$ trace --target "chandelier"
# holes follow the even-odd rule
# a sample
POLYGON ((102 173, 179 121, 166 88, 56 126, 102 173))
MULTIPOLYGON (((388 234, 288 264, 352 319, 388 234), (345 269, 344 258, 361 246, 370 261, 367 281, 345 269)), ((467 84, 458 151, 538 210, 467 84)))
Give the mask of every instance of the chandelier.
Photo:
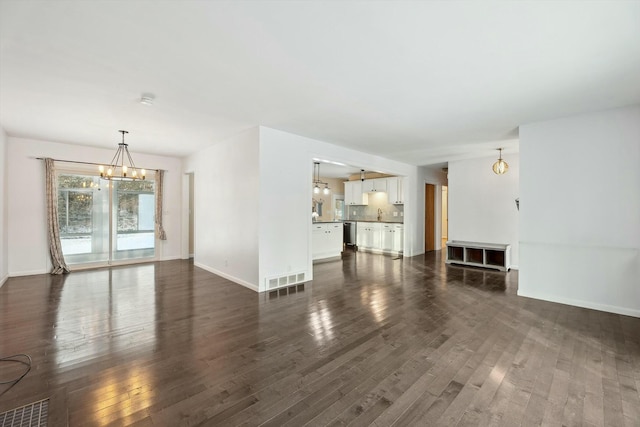
POLYGON ((328 187, 328 183, 327 183, 320 181, 320 163, 318 162, 314 162, 314 180, 313 182, 314 186, 313 190, 314 194, 319 194, 321 191, 320 185, 324 185, 324 189, 322 189, 323 194, 326 195, 330 194, 330 188, 328 187))
POLYGON ((499 175, 506 173, 508 171, 509 165, 501 158, 502 148, 499 148, 499 159, 494 163, 492 168, 494 173, 498 174, 499 175))
POLYGON ((116 153, 108 166, 99 165, 99 170, 101 178, 108 180, 125 180, 130 181, 142 179, 143 181, 146 177, 146 172, 144 168, 139 170, 136 168, 128 149, 128 145, 124 141, 125 135, 129 132, 125 130, 118 130, 122 135, 122 142, 118 144, 118 148, 116 153), (126 160, 129 164, 124 164, 126 160))

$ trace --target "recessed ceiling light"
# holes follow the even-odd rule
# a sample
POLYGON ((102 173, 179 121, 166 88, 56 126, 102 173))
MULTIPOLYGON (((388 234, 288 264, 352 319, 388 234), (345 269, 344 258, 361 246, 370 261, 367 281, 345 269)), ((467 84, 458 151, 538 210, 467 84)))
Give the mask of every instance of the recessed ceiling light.
POLYGON ((140 102, 141 104, 149 106, 153 105, 153 104, 155 97, 153 94, 147 93, 143 93, 141 97, 140 102))

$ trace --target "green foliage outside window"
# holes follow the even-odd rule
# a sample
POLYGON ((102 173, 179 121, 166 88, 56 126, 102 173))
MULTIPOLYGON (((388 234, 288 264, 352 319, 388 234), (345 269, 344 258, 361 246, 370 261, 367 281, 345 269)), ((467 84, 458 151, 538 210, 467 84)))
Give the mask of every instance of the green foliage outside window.
MULTIPOLYGON (((58 217, 61 234, 92 234, 94 207, 94 191, 101 191, 99 177, 76 175, 58 175, 58 217)), ((116 215, 118 232, 131 232, 140 231, 139 224, 140 195, 154 195, 154 180, 135 181, 111 181, 117 197, 116 215)))

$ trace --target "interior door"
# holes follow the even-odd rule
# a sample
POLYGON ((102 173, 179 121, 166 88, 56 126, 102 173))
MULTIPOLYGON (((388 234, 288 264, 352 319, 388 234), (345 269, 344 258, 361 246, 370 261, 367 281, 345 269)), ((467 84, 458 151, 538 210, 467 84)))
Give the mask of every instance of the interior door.
POLYGON ((435 185, 429 184, 425 184, 425 250, 426 252, 435 250, 435 185))

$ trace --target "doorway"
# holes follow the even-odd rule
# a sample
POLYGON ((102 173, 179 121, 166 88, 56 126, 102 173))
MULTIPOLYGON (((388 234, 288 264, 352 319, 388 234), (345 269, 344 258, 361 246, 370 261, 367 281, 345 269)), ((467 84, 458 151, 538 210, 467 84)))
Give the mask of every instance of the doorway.
POLYGON ((429 184, 425 184, 425 252, 434 251, 436 247, 435 238, 435 185, 429 184))
POLYGON ((189 224, 188 237, 189 235, 188 250, 189 258, 194 258, 195 244, 195 236, 194 229, 195 231, 194 208, 194 173, 188 173, 189 185, 189 198, 188 205, 189 213, 188 211, 189 224))
POLYGON ((441 214, 442 228, 441 232, 442 237, 442 241, 441 248, 446 248, 446 243, 448 239, 448 186, 442 186, 442 216, 441 214))
POLYGON ((345 219, 345 211, 344 194, 332 194, 333 220, 336 221, 341 221, 345 219))

